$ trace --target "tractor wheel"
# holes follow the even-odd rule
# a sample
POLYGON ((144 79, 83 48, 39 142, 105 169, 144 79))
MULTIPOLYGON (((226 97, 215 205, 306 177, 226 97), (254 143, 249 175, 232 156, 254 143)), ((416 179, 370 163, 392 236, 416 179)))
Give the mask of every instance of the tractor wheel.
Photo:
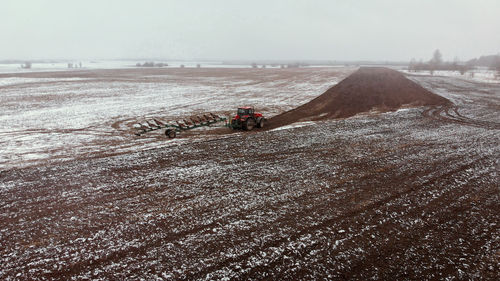
POLYGON ((177 137, 176 136, 176 131, 171 129, 167 129, 165 132, 165 135, 172 139, 173 138, 177 137))
POLYGON ((255 125, 255 123, 254 119, 250 118, 248 118, 243 124, 243 129, 247 131, 251 131, 255 125))
POLYGON ((257 127, 259 128, 263 128, 265 124, 264 125, 264 121, 265 123, 264 118, 261 118, 257 120, 257 127))

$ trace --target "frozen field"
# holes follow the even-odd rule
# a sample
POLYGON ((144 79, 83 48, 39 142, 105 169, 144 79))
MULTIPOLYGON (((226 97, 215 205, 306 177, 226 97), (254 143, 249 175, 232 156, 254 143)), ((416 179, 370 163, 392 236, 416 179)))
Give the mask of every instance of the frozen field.
MULTIPOLYGON (((159 131, 140 138, 133 136, 132 125, 148 117, 160 117, 167 120, 186 117, 193 114, 211 112, 223 115, 233 114, 238 106, 251 105, 268 116, 277 114, 303 103, 320 94, 350 73, 354 69, 346 68, 266 69, 142 69, 117 69, 5 74, 0 74, 0 170, 12 167, 43 163, 47 160, 63 160, 98 154, 113 154, 134 151, 166 144, 166 139, 159 131)), ((209 137, 210 131, 198 130, 187 134, 202 134, 204 138, 209 137)), ((182 138, 168 143, 184 142, 182 138)))
MULTIPOLYGON (((500 83, 500 76, 498 72, 493 70, 483 69, 476 69, 474 70, 470 70, 463 74, 457 71, 434 71, 433 76, 438 76, 455 77, 475 82, 496 83, 500 83)), ((403 72, 407 74, 414 75, 419 75, 426 76, 430 75, 429 71, 412 71, 404 70, 403 72)))
MULTIPOLYGON (((144 63, 144 60, 120 60, 88 61, 83 61, 75 60, 77 61, 57 62, 34 62, 29 70, 22 67, 23 63, 0 63, 0 73, 21 73, 44 72, 48 72, 61 71, 65 72, 70 71, 90 70, 109 69, 115 69, 136 68, 136 63, 144 63), (68 69, 68 63, 72 63, 76 68, 68 69), (82 63, 82 68, 78 67, 80 62, 82 63)), ((250 68, 251 64, 227 64, 223 62, 215 61, 168 61, 168 67, 169 68, 179 68, 182 64, 186 67, 197 67, 198 64, 204 68, 250 68)), ((164 61, 157 61, 154 63, 167 63, 164 61)))
POLYGON ((408 78, 453 102, 454 106, 410 108, 383 114, 363 114, 347 119, 297 124, 270 131, 222 135, 202 131, 168 143, 160 133, 139 139, 129 134, 130 126, 138 117, 153 116, 175 117, 207 110, 227 114, 240 104, 253 104, 268 116, 292 108, 318 95, 352 71, 348 69, 308 69, 145 71, 97 71, 63 74, 31 74, 16 78, 0 76, 6 85, 0 87, 2 167, 0 181, 0 279, 151 280, 297 280, 500 280, 500 189, 499 185, 500 133, 500 85, 453 77, 417 75, 408 78))

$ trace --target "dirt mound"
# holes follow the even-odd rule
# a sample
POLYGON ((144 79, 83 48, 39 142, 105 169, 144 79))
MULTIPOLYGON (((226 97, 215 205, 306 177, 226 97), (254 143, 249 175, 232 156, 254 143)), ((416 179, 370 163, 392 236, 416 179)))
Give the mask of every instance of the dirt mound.
POLYGON ((269 120, 268 128, 274 128, 300 121, 313 120, 318 120, 332 118, 346 118, 362 112, 367 112, 371 110, 390 111, 395 110, 404 105, 409 106, 440 105, 451 103, 450 101, 425 89, 419 85, 408 79, 401 73, 397 71, 385 68, 366 67, 360 69, 318 97, 307 103, 297 108, 276 116, 269 120))

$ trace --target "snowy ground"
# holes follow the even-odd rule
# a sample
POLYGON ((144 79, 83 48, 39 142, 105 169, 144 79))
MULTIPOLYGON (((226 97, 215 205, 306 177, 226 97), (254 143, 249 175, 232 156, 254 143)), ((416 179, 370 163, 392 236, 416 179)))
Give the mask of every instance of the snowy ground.
MULTIPOLYGON (((27 73, 36 72, 71 71, 88 70, 111 69, 137 68, 135 64, 147 62, 144 60, 137 59, 139 60, 116 60, 80 61, 80 60, 61 62, 47 62, 33 63, 31 69, 22 68, 23 63, 0 63, 0 73, 27 73), (68 68, 68 63, 72 63, 76 68, 68 68), (81 62, 82 64, 81 69, 79 63, 81 62)), ((156 60, 155 63, 165 63, 169 65, 161 68, 165 69, 178 68, 182 66, 188 68, 197 68, 199 66, 203 68, 250 68, 253 66, 249 63, 247 64, 229 63, 218 61, 168 61, 156 60)), ((268 65, 257 64, 257 68, 269 68, 274 69, 281 68, 281 64, 266 64, 268 65)), ((343 65, 330 65, 327 67, 339 68, 343 67, 343 65)), ((307 67, 319 67, 324 68, 324 65, 311 65, 307 67)))
MULTIPOLYGON (((166 140, 160 131, 138 138, 133 135, 132 125, 149 117, 158 117, 167 120, 181 119, 194 114, 210 112, 222 115, 233 114, 238 106, 252 105, 267 116, 275 115, 303 103, 320 94, 350 73, 353 68, 261 69, 142 69, 75 71, 0 75, 0 169, 41 163, 47 160, 62 160, 76 158, 91 154, 111 154, 135 151, 164 144, 166 140)), ((211 132, 199 130, 188 134, 202 134, 204 138, 211 132)), ((169 143, 186 142, 181 139, 169 143)))
MULTIPOLYGON (((0 63, 0 73, 22 73, 60 71, 77 71, 83 69, 88 70, 109 69, 113 69, 136 68, 136 63, 144 63, 144 60, 118 60, 106 61, 108 60, 100 61, 83 61, 75 60, 77 61, 55 62, 33 63, 31 69, 22 68, 23 63, 20 64, 16 63, 0 63), (68 63, 72 63, 75 67, 70 69, 68 67, 68 63), (83 63, 81 69, 79 63, 83 63)), ((248 64, 244 65, 226 64, 222 62, 214 61, 202 61, 198 62, 192 61, 156 61, 156 63, 169 63, 165 68, 177 68, 183 65, 186 67, 197 67, 198 63, 202 68, 249 68, 252 66, 248 64)))
MULTIPOLYGON (((458 71, 434 71, 433 76, 441 76, 461 78, 467 80, 476 82, 489 83, 500 83, 500 74, 496 71, 485 69, 474 69, 462 74, 458 71)), ((429 71, 416 71, 400 70, 406 74, 415 75, 422 75, 424 76, 431 75, 429 71)))
MULTIPOLYGON (((183 143, 168 144, 156 142, 153 149, 103 157, 84 157, 60 163, 7 169, 0 174, 0 280, 28 279, 165 280, 297 280, 500 280, 500 188, 498 182, 500 151, 500 86, 444 76, 410 76, 413 80, 454 102, 453 106, 405 109, 385 114, 362 114, 349 119, 297 124, 273 131, 180 139, 183 143)), ((282 79, 285 90, 280 93, 275 86, 280 74, 258 75, 259 79, 275 76, 258 84, 253 72, 231 74, 235 78, 216 80, 217 75, 176 76, 175 80, 186 81, 175 86, 184 97, 190 94, 182 85, 208 80, 201 88, 213 94, 224 88, 209 85, 224 84, 227 90, 258 104, 264 99, 280 106, 264 110, 270 114, 302 102, 327 86, 328 76, 334 81, 338 75, 314 72, 307 74, 298 70, 282 79), (259 98, 250 98, 249 92, 258 93, 259 98), (270 83, 275 90, 264 90, 270 83)), ((110 110, 98 116, 86 115, 92 125, 107 114, 117 119, 94 131, 112 127, 121 133, 139 109, 129 107, 124 117, 114 117, 127 99, 156 115, 162 111, 140 100, 149 93, 139 81, 127 84, 121 78, 116 82, 91 82, 90 87, 98 96, 88 97, 87 86, 74 87, 77 81, 55 83, 54 89, 64 88, 65 83, 71 84, 71 91, 95 107, 110 110), (105 88, 120 85, 122 97, 105 88)), ((45 86, 35 84, 33 91, 29 85, 7 91, 20 105, 15 111, 23 107, 23 93, 34 95, 45 86)), ((204 106, 194 103, 193 109, 171 106, 175 115, 197 110, 204 106)), ((74 127, 85 133, 95 127, 85 123, 74 127)), ((223 102, 220 111, 233 109, 232 102, 223 102)), ((67 97, 58 100, 56 95, 49 98, 63 104, 67 97)), ((45 116, 38 114, 30 123, 45 116)), ((200 102, 214 106, 209 99, 200 102)))

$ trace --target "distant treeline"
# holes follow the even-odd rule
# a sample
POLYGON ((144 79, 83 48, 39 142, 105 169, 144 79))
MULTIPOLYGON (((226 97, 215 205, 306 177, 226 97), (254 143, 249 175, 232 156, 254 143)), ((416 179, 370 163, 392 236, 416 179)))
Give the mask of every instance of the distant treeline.
POLYGON ((492 70, 500 71, 500 55, 481 56, 479 59, 473 59, 465 62, 461 61, 456 57, 453 62, 449 62, 443 61, 441 52, 437 49, 430 60, 426 62, 422 61, 422 60, 418 62, 414 59, 411 60, 408 67, 409 71, 430 71, 432 75, 434 71, 446 70, 444 71, 457 71, 463 74, 477 67, 487 67, 492 70))
POLYGON ((27 62, 32 63, 60 63, 64 61, 56 60, 44 60, 36 59, 34 60, 28 60, 30 61, 22 60, 0 60, 0 64, 23 64, 27 62))
MULTIPOLYGON (((290 68, 294 68, 305 67, 310 66, 310 64, 301 62, 295 62, 297 63, 280 64, 274 63, 270 63, 269 66, 271 67, 290 68)), ((258 68, 259 66, 259 64, 254 62, 251 65, 252 68, 258 68)), ((262 68, 266 68, 267 65, 264 63, 262 63, 260 67, 262 68)))
POLYGON ((489 69, 500 71, 500 54, 498 55, 494 55, 482 56, 479 58, 472 59, 467 62, 469 65, 486 67, 491 68, 489 69))
POLYGON ((145 62, 141 64, 139 61, 136 65, 136 67, 166 67, 169 65, 166 63, 161 63, 149 62, 145 62))

